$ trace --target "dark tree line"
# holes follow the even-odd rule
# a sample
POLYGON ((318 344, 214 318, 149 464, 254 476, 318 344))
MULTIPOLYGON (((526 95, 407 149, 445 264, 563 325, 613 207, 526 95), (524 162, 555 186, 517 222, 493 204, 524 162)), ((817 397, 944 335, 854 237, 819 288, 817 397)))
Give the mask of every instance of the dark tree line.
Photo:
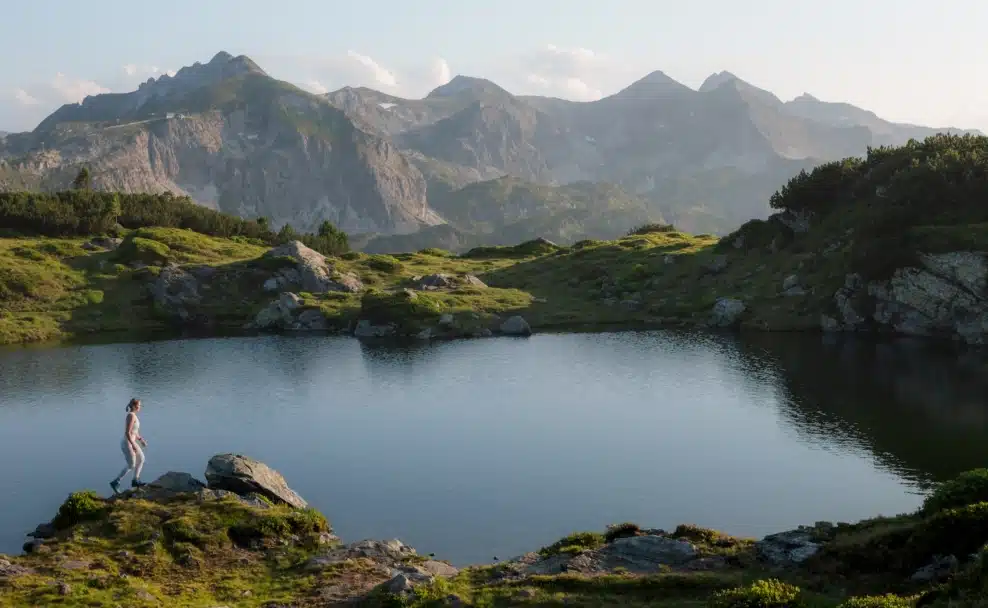
POLYGON ((823 164, 810 171, 801 171, 770 198, 770 205, 776 209, 825 215, 840 207, 869 204, 889 222, 917 225, 943 225, 988 221, 988 136, 938 134, 921 141, 911 140, 903 146, 870 148, 865 158, 851 158, 823 164))
POLYGON ((300 234, 287 225, 278 232, 271 231, 267 219, 248 220, 212 210, 196 204, 187 197, 176 197, 171 194, 135 194, 100 192, 89 189, 89 177, 79 174, 71 190, 49 193, 23 192, 0 192, 0 231, 6 234, 61 237, 111 234, 122 228, 166 227, 186 229, 216 237, 243 237, 274 245, 291 240, 300 240, 308 246, 327 255, 335 255, 349 250, 347 234, 325 221, 316 234, 300 234))

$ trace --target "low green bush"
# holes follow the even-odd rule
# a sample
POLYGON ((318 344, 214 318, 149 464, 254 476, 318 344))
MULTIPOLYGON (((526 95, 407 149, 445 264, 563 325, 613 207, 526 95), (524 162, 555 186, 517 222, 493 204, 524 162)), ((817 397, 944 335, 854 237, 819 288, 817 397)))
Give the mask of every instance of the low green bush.
POLYGON ((710 608, 793 608, 805 605, 800 588, 774 579, 759 580, 746 587, 738 587, 721 591, 714 593, 709 602, 710 608))
POLYGON ((983 546, 988 538, 988 501, 940 511, 921 522, 916 528, 905 548, 903 568, 920 567, 934 555, 945 555, 966 556, 972 554, 983 546))
POLYGON ((550 545, 539 550, 539 554, 545 557, 561 554, 572 553, 576 553, 601 547, 605 542, 605 536, 596 532, 578 532, 567 536, 550 545))
POLYGON ((107 507, 103 499, 91 490, 73 492, 63 503, 51 523, 58 530, 66 529, 82 522, 100 519, 107 513, 107 507))
POLYGON ((421 255, 436 257, 453 257, 454 254, 449 251, 439 248, 426 248, 417 252, 421 255))
POLYGON ((626 522, 609 526, 608 527, 604 536, 605 543, 610 543, 617 539, 637 536, 641 534, 641 529, 637 524, 630 522, 626 522))
POLYGON ((952 480, 940 484, 924 501, 922 508, 924 514, 931 515, 944 510, 988 501, 988 469, 976 469, 962 473, 952 480))
POLYGON ((398 274, 404 269, 403 264, 393 256, 381 254, 370 255, 366 263, 368 267, 374 270, 391 274, 398 274))
POLYGON ((912 600, 892 594, 877 596, 868 596, 852 597, 837 606, 837 608, 910 608, 915 604, 912 600))
POLYGON ((366 292, 361 299, 360 319, 365 319, 375 324, 393 323, 402 326, 435 320, 444 310, 442 303, 429 295, 405 289, 394 292, 389 292, 373 290, 366 292))
POLYGON ((627 233, 627 236, 637 236, 656 233, 662 233, 675 232, 677 231, 676 227, 671 224, 657 223, 649 223, 634 228, 627 233))
POLYGON ((139 262, 150 265, 162 265, 168 261, 171 250, 166 244, 146 238, 130 236, 125 239, 116 252, 116 260, 125 264, 139 262))

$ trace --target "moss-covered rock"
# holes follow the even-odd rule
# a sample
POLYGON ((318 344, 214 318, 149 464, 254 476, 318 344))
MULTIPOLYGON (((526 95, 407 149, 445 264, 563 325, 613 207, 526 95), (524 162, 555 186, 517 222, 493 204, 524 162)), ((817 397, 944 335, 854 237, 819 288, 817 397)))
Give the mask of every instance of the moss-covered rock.
POLYGON ((149 265, 163 265, 169 261, 171 250, 168 245, 154 240, 130 235, 123 242, 116 252, 116 259, 120 262, 126 264, 142 263, 149 265))

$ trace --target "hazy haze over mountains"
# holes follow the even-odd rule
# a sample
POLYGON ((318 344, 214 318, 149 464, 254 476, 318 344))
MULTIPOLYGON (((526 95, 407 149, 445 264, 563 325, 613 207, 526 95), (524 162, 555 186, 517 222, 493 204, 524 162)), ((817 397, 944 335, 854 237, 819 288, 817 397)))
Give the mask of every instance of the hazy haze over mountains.
MULTIPOLYGON (((727 72, 714 73, 695 90, 656 70, 611 95, 586 103, 541 96, 516 96, 489 79, 457 75, 419 99, 407 99, 365 87, 346 87, 320 96, 273 78, 249 57, 220 52, 210 60, 150 79, 129 93, 101 93, 61 107, 42 121, 34 131, 0 139, 0 158, 9 168, 0 173, 0 187, 63 188, 80 166, 90 166, 97 188, 131 191, 170 191, 191 196, 200 203, 247 217, 268 216, 276 226, 287 223, 308 231, 326 219, 353 233, 410 234, 444 223, 440 245, 497 242, 517 237, 545 235, 562 240, 606 236, 644 221, 670 221, 691 232, 726 232, 750 218, 768 214, 768 196, 801 167, 864 152, 868 146, 896 144, 946 129, 892 123, 852 104, 823 102, 807 94, 788 102, 727 72), (470 184, 498 179, 479 189, 470 184)), ((388 242, 377 239, 377 247, 389 249, 388 242)))

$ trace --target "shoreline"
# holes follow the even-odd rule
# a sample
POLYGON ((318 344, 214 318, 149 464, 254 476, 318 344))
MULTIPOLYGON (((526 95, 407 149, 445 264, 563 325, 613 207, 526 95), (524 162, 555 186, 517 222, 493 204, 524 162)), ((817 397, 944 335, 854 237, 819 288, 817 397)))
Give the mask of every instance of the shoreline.
POLYGON ((576 532, 526 554, 458 567, 433 554, 421 555, 398 539, 341 542, 326 519, 290 489, 278 472, 243 455, 219 454, 209 460, 205 483, 186 473, 168 472, 144 488, 106 499, 84 491, 71 494, 52 521, 38 525, 22 556, 0 557, 0 588, 13 589, 12 607, 69 597, 79 605, 108 606, 128 597, 132 606, 171 605, 317 606, 346 604, 362 606, 520 606, 569 604, 579 606, 622 605, 683 606, 719 601, 733 594, 753 600, 762 596, 764 585, 783 585, 795 605, 851 608, 850 597, 884 596, 884 602, 863 605, 903 608, 965 593, 980 571, 979 541, 970 537, 980 524, 959 513, 988 513, 988 503, 972 502, 988 498, 988 471, 969 472, 929 493, 918 511, 848 523, 820 522, 755 538, 732 536, 688 523, 669 530, 643 528, 627 521, 597 532, 576 532))
MULTIPOLYGON (((599 323, 565 324, 550 326, 533 326, 531 336, 545 335, 616 334, 639 332, 658 332, 697 333, 712 336, 742 338, 749 336, 789 335, 803 337, 815 336, 824 339, 839 341, 861 341, 874 344, 900 343, 959 354, 988 355, 988 346, 965 344, 953 339, 909 334, 889 331, 829 332, 818 329, 764 329, 751 327, 735 329, 712 327, 707 324, 685 321, 662 323, 599 323)), ((49 340, 0 343, 0 353, 20 350, 102 345, 117 345, 171 341, 249 338, 276 336, 289 337, 333 337, 354 339, 369 344, 399 346, 494 338, 524 338, 529 336, 496 335, 485 337, 465 336, 424 340, 409 336, 359 337, 348 331, 312 330, 265 331, 230 327, 217 330, 188 328, 162 329, 130 331, 122 330, 92 333, 49 340)))

